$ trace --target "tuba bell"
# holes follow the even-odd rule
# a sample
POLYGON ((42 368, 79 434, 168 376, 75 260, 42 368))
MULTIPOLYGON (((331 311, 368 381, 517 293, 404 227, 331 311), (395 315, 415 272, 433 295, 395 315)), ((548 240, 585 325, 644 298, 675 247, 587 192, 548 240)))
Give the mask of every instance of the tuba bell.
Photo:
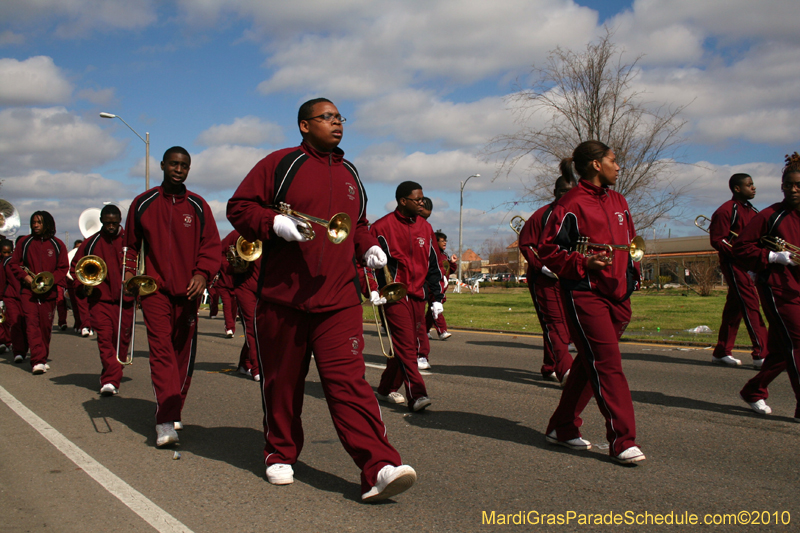
POLYGON ((84 293, 88 296, 92 291, 94 287, 99 285, 103 282, 107 275, 108 271, 106 263, 101 257, 94 255, 88 255, 81 258, 76 264, 75 271, 78 281, 87 287, 84 293))
POLYGON ((102 224, 100 220, 101 209, 97 208, 88 208, 81 213, 79 217, 78 226, 81 233, 85 239, 96 233, 102 229, 102 224))
POLYGON ((19 213, 10 202, 0 199, 0 234, 11 240, 13 240, 21 224, 19 213))

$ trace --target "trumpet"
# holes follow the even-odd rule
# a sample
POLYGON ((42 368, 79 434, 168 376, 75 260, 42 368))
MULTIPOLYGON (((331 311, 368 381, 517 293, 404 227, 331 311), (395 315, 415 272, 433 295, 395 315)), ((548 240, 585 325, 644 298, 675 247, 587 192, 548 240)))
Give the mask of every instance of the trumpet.
POLYGON ((141 296, 146 296, 155 292, 159 289, 155 278, 145 275, 145 252, 144 241, 142 241, 137 267, 137 274, 127 281, 124 285, 124 292, 131 294, 137 294, 141 296))
POLYGON ((352 224, 350 216, 343 212, 335 214, 329 221, 301 213, 293 210, 289 204, 282 202, 277 206, 273 205, 269 207, 292 220, 296 225, 299 232, 309 240, 313 240, 316 235, 311 225, 312 222, 326 228, 328 239, 335 244, 340 244, 347 238, 351 230, 352 224))
POLYGON ((594 243, 588 242, 588 237, 579 237, 575 250, 585 256, 592 255, 594 250, 599 249, 604 249, 607 253, 607 258, 604 260, 610 265, 613 261, 613 256, 614 250, 623 250, 629 252, 631 259, 635 262, 640 262, 643 258, 646 250, 645 241, 641 236, 636 236, 629 245, 618 245, 594 243))
POLYGON ((101 257, 94 255, 88 255, 83 257, 76 263, 75 272, 78 281, 87 287, 85 291, 86 296, 90 295, 94 287, 100 285, 107 276, 107 266, 105 262, 101 257))
POLYGON ((243 273, 249 268, 250 264, 262 256, 262 243, 259 239, 251 243, 240 236, 237 240, 235 245, 231 245, 226 253, 226 258, 231 265, 235 273, 243 273))
POLYGON ((790 252, 790 258, 792 262, 796 266, 800 265, 800 247, 792 244, 779 237, 770 235, 762 236, 760 240, 768 250, 779 252, 787 251, 790 252))
MULTIPOLYGON (((384 305, 377 306, 372 305, 381 350, 383 355, 388 358, 395 358, 395 353, 389 324, 385 314, 384 305), (381 319, 386 328, 388 351, 383 339, 381 333, 381 319), (380 306, 380 311, 375 309, 380 306)), ((392 303, 405 298, 407 291, 405 284, 398 282, 394 282, 386 264, 383 268, 384 275, 387 282, 385 286, 379 289, 379 293, 381 297, 386 299, 386 303, 392 303)))
POLYGON ((48 292, 54 286, 54 277, 52 273, 46 271, 41 273, 35 274, 23 265, 22 270, 27 274, 33 278, 30 287, 33 293, 39 295, 48 292))
MULTIPOLYGON (((697 227, 705 232, 710 234, 710 229, 705 226, 711 223, 711 219, 704 215, 700 215, 696 217, 694 222, 697 227)), ((738 235, 736 232, 730 231, 730 236, 737 239, 738 235)), ((723 239, 722 242, 726 244, 727 246, 732 247, 732 244, 727 240, 723 239)))
POLYGON ((523 217, 517 215, 510 220, 509 225, 514 232, 518 235, 520 234, 526 221, 523 217))

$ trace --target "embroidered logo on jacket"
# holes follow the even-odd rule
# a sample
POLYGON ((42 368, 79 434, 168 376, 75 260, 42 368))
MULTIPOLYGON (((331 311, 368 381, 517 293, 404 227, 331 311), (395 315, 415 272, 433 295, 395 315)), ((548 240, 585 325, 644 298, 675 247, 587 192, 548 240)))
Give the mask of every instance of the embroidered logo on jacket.
POLYGON ((54 251, 52 249, 48 249, 47 252, 48 257, 53 257, 54 255, 54 251))
POLYGON ((420 237, 417 238, 420 247, 424 247, 425 245, 425 239, 420 237))
POLYGON ((351 337, 349 340, 351 341, 351 345, 352 349, 351 352, 354 356, 359 354, 359 341, 357 337, 351 337))
POLYGON ((624 214, 621 212, 615 212, 618 218, 619 225, 623 225, 624 221, 624 214))
POLYGON ((184 214, 184 226, 189 228, 192 224, 193 220, 193 218, 191 214, 184 214))
POLYGON ((347 186, 348 190, 347 195, 348 193, 348 199, 352 201, 353 200, 355 200, 356 189, 355 189, 354 185, 346 181, 345 185, 347 186))

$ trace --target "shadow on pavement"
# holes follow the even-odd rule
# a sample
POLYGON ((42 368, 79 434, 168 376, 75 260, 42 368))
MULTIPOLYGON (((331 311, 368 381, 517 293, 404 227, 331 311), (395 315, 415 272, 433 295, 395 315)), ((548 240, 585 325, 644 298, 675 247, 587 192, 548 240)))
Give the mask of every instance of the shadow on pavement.
POLYGON ((484 346, 499 347, 513 349, 518 349, 535 350, 542 351, 541 347, 528 343, 501 341, 466 341, 465 344, 477 346, 484 346))
POLYGON ((353 483, 333 474, 319 470, 301 461, 299 461, 294 465, 295 479, 323 491, 340 494, 346 499, 361 502, 361 487, 360 483, 353 483))
POLYGON ((636 402, 669 407, 673 407, 727 414, 743 414, 759 416, 743 404, 739 405, 732 401, 730 404, 721 404, 690 398, 675 396, 670 396, 660 392, 646 391, 631 391, 633 401, 636 402))
MULTIPOLYGON (((72 385, 88 389, 99 393, 100 383, 100 373, 95 374, 69 374, 61 376, 55 376, 49 380, 58 385, 72 385)), ((121 385, 133 379, 123 376, 121 379, 121 385)))

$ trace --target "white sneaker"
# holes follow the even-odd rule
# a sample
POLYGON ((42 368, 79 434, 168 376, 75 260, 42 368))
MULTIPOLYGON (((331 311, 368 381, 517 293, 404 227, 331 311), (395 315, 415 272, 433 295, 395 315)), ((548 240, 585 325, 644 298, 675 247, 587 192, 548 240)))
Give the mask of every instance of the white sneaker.
POLYGON ((84 337, 89 337, 91 333, 90 329, 88 328, 82 328, 81 332, 81 336, 84 337))
POLYGON ((266 470, 266 474, 268 482, 274 485, 285 485, 293 483, 293 469, 291 465, 287 464, 271 464, 266 470))
POLYGON ((438 339, 438 334, 435 332, 428 331, 428 338, 432 340, 434 340, 438 339))
POLYGON ((561 380, 560 383, 561 387, 563 388, 565 385, 567 381, 571 369, 569 369, 564 375, 561 380))
POLYGON ((238 369, 238 373, 245 376, 252 377, 252 375, 251 370, 247 369, 243 366, 240 366, 238 369))
POLYGON ((8 349, 8 347, 4 344, 0 344, 0 353, 5 353, 8 349))
POLYGON ((25 358, 25 356, 21 355, 16 355, 14 358, 14 363, 16 363, 18 364, 23 362, 25 358))
POLYGON ((755 412, 762 415, 767 415, 772 413, 772 409, 767 405, 763 399, 760 399, 755 402, 748 402, 740 393, 740 398, 755 412))
POLYGON ((387 403, 400 404, 405 403, 405 399, 403 395, 397 392, 391 392, 387 395, 383 395, 376 392, 375 394, 378 399, 387 403))
POLYGON ((428 397, 424 396, 417 399, 412 406, 412 410, 415 412, 420 412, 427 408, 427 407, 431 405, 431 401, 428 397))
POLYGON ((89 334, 90 336, 94 336, 95 334, 94 330, 92 329, 90 329, 90 333, 89 334))
POLYGON ((741 366, 741 361, 731 356, 726 356, 719 358, 712 356, 712 361, 711 359, 712 364, 721 364, 729 366, 741 366))
POLYGON ((228 338, 232 338, 234 337, 234 333, 233 330, 229 330, 231 329, 227 330, 226 331, 226 337, 228 338))
POLYGON ((118 390, 112 383, 107 383, 101 386, 100 393, 103 396, 112 396, 118 394, 118 390))
POLYGON ((426 357, 418 357, 417 360, 418 364, 418 368, 419 370, 423 370, 430 369, 431 367, 426 357))
POLYGON ((452 336, 452 334, 446 331, 445 331, 439 335, 439 339, 443 341, 448 339, 448 338, 452 336))
POLYGON ((174 421, 173 424, 173 426, 176 431, 180 431, 183 430, 183 425, 181 421, 174 421))
POLYGON ((374 502, 384 500, 401 493, 412 487, 416 481, 416 473, 413 468, 407 465, 396 466, 386 465, 379 471, 375 485, 367 492, 362 495, 362 501, 367 502, 374 502))
POLYGON ((157 424, 156 427, 157 436, 156 443, 157 448, 173 444, 177 444, 179 442, 179 438, 175 430, 173 422, 165 422, 167 423, 157 424))
POLYGON ((641 461, 645 460, 646 458, 642 451, 636 446, 634 446, 625 450, 616 456, 611 456, 612 460, 616 461, 617 463, 624 464, 630 464, 641 461))
POLYGON ((37 375, 44 374, 47 370, 44 364, 37 364, 33 366, 32 370, 32 374, 37 375))
POLYGON ((761 369, 763 365, 764 360, 763 358, 761 359, 754 359, 753 362, 753 368, 757 370, 759 370, 761 369))
POLYGON ((547 375, 545 379, 555 382, 559 382, 559 380, 556 373, 554 372, 552 372, 548 375, 547 375))
POLYGON ((50 365, 46 363, 43 365, 45 366, 45 370, 49 370, 50 369, 50 365))
POLYGON ((555 429, 550 434, 546 435, 546 442, 551 444, 563 446, 572 450, 582 451, 591 449, 592 445, 589 441, 580 437, 575 438, 564 441, 560 441, 557 439, 555 429))
POLYGON ((254 381, 259 382, 261 381, 260 374, 256 374, 253 378, 254 381))

